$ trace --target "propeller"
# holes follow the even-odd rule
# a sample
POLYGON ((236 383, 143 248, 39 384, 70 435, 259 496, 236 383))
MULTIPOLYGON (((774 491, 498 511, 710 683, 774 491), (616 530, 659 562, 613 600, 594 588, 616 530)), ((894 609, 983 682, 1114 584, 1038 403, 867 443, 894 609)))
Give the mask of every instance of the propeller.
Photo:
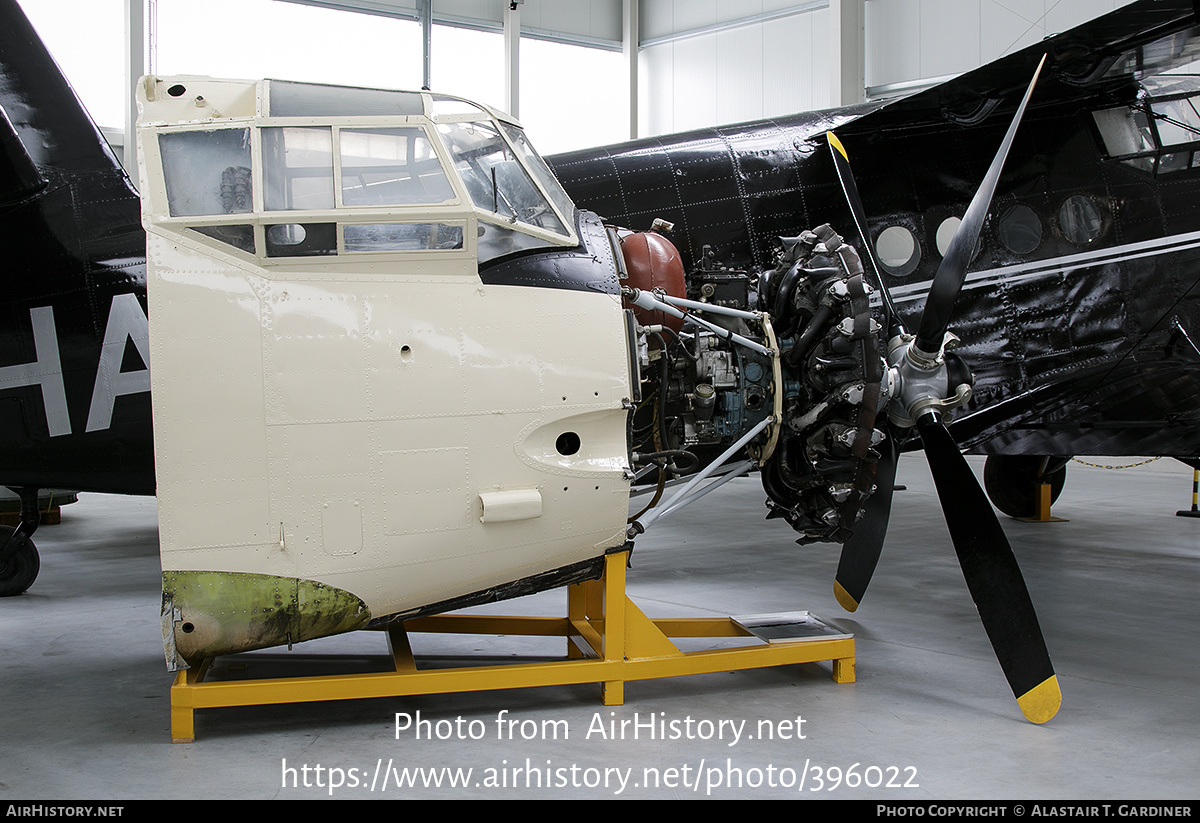
MULTIPOLYGON (((835 578, 835 596, 841 606, 851 613, 856 611, 872 577, 882 550, 889 519, 899 453, 907 432, 890 424, 890 418, 884 416, 887 438, 881 447, 876 470, 875 488, 863 506, 863 514, 843 548, 835 578)), ((890 339, 907 333, 883 280, 882 270, 869 239, 864 209, 845 149, 834 133, 830 131, 826 135, 841 186, 851 209, 852 217, 875 276, 876 290, 882 297, 884 321, 890 339)))
POLYGON ((851 536, 844 544, 835 578, 834 593, 840 605, 849 612, 855 612, 868 586, 880 556, 888 525, 901 441, 889 430, 887 438, 879 447, 880 455, 876 470, 875 489, 863 504, 863 513, 851 536))
POLYGON ((846 609, 855 611, 874 571, 886 535, 898 456, 904 439, 915 426, 931 470, 948 527, 967 585, 998 659, 1025 717, 1038 724, 1051 720, 1061 704, 1061 694, 1029 594, 1013 552, 987 497, 943 422, 943 413, 969 400, 971 378, 961 358, 945 351, 956 339, 947 330, 1008 152, 1045 60, 1043 56, 984 179, 973 198, 936 273, 914 337, 908 334, 891 300, 869 241, 864 211, 844 148, 832 133, 827 134, 838 175, 877 278, 890 335, 889 370, 888 445, 880 451, 875 491, 868 500, 854 534, 844 545, 835 582, 835 596, 846 609))

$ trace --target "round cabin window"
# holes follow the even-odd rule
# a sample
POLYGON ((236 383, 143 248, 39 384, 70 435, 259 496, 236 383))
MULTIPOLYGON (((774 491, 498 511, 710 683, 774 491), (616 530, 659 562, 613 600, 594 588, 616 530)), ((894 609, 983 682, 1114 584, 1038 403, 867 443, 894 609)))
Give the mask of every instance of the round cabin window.
POLYGON ((1006 249, 1015 254, 1022 255, 1029 255, 1040 246, 1042 239, 1042 223, 1034 210, 1025 204, 1015 204, 1004 212, 999 221, 997 234, 1000 242, 1006 249))
POLYGON ((914 271, 920 261, 920 247, 916 237, 910 230, 902 226, 892 225, 881 232, 876 241, 876 253, 882 267, 892 276, 905 276, 914 271))
POLYGON ((1064 236, 1073 243, 1080 245, 1087 245, 1099 237, 1103 228, 1103 220, 1098 208, 1090 197, 1083 195, 1074 195, 1066 199, 1059 210, 1058 217, 1060 228, 1064 236))

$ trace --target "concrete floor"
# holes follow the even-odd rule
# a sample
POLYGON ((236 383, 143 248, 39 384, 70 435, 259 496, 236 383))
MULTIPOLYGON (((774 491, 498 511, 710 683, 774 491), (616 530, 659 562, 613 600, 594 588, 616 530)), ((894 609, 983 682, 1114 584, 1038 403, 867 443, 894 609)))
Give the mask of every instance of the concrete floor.
MULTIPOLYGON (((1065 698, 1059 715, 1043 727, 1024 722, 999 669, 957 567, 922 456, 903 457, 889 541, 872 587, 856 615, 845 615, 832 596, 837 547, 796 547, 785 524, 765 521, 758 480, 737 480, 688 512, 670 516, 637 542, 629 593, 650 617, 745 614, 807 609, 856 634, 857 683, 837 686, 825 663, 628 684, 624 707, 603 708, 596 685, 198 711, 195 744, 170 744, 168 686, 159 631, 159 576, 155 500, 88 495, 64 510, 63 523, 38 532, 42 576, 26 595, 0 601, 0 681, 6 709, 0 716, 0 803, 24 799, 469 797, 482 799, 647 797, 931 799, 1194 799, 1200 796, 1200 608, 1200 520, 1174 516, 1191 502, 1191 471, 1168 459, 1120 472, 1070 464, 1067 487, 1053 512, 1068 523, 1028 524, 1002 518, 1036 604, 1065 698), (633 718, 671 720, 700 734, 721 720, 747 721, 742 739, 605 740, 587 732, 597 720, 633 718), (468 786, 371 790, 365 785, 329 789, 330 778, 368 783, 379 763, 395 767, 473 769, 468 786), (483 740, 419 740, 394 728, 396 712, 434 721, 481 721, 483 740), (495 718, 505 709, 517 721, 564 721, 570 738, 497 741, 495 718), (760 720, 791 733, 785 741, 757 739, 760 720), (540 771, 542 788, 528 787, 524 770, 527 764, 540 771), (498 772, 507 775, 508 788, 483 785, 498 772), (656 788, 644 785, 647 768, 665 782, 656 788), (803 739, 787 723, 801 716, 803 739)), ((555 651, 528 640, 504 645, 479 637, 417 636, 415 652, 446 657, 555 651)), ((289 658, 316 651, 336 657, 385 653, 382 636, 362 633, 298 646, 289 658)), ((561 592, 484 609, 514 613, 562 613, 561 592)), ((286 651, 252 657, 248 670, 268 673, 286 651)))

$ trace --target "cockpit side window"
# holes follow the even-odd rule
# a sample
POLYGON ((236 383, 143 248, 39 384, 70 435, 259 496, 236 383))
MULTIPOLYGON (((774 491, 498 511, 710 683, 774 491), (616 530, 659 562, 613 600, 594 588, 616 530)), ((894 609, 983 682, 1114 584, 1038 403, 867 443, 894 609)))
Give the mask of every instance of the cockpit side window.
POLYGON ((1196 101, 1193 97, 1153 102, 1151 108, 1154 114, 1160 142, 1164 146, 1173 146, 1200 141, 1200 114, 1196 109, 1196 101))
POLYGON ((501 127, 520 156, 549 196, 561 214, 569 220, 574 212, 574 204, 542 157, 535 151, 521 128, 502 122, 501 127))
POLYGON ((163 133, 159 139, 170 216, 192 216, 246 213, 252 211, 251 184, 251 155, 250 130, 245 128, 163 133))
POLYGON ((339 135, 342 200, 345 206, 380 206, 442 203, 454 199, 454 193, 437 156, 423 129, 416 127, 369 129, 341 129, 339 135))
POLYGON ((1116 108, 1097 111, 1092 114, 1102 135, 1107 155, 1114 158, 1155 150, 1155 145, 1147 116, 1143 110, 1133 107, 1123 106, 1116 108))
POLYGON ((1093 117, 1102 140, 1105 152, 1109 158, 1148 173, 1167 174, 1195 167, 1200 156, 1200 151, 1193 153, 1191 144, 1200 142, 1200 97, 1175 97, 1168 99, 1154 99, 1144 95, 1137 105, 1117 107, 1093 112, 1093 117))
POLYGON ((495 126, 487 123, 444 123, 438 127, 475 206, 510 221, 523 223, 564 235, 568 233, 525 169, 517 159, 495 126))
POLYGON ((275 127, 261 129, 265 196, 265 207, 268 211, 283 210, 326 210, 334 208, 334 189, 332 135, 330 127, 275 127))

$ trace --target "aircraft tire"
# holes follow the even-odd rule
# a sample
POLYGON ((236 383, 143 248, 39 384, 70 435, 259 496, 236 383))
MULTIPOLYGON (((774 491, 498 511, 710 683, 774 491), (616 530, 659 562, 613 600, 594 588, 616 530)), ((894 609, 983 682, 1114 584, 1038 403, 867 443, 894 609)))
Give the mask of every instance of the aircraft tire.
MULTIPOLYGON (((1016 518, 1027 518, 1036 516, 1039 479, 1038 473, 1043 457, 1036 455, 992 455, 987 457, 984 470, 984 486, 988 497, 994 506, 1006 515, 1016 518)), ((1058 499, 1065 484, 1066 464, 1043 478, 1051 484, 1051 503, 1058 499)))
MULTIPOLYGON (((18 595, 26 591, 37 578, 40 568, 40 559, 33 541, 27 538, 8 562, 0 566, 0 597, 18 595)), ((7 540, 9 535, 15 531, 12 527, 0 527, 0 544, 7 540)))

